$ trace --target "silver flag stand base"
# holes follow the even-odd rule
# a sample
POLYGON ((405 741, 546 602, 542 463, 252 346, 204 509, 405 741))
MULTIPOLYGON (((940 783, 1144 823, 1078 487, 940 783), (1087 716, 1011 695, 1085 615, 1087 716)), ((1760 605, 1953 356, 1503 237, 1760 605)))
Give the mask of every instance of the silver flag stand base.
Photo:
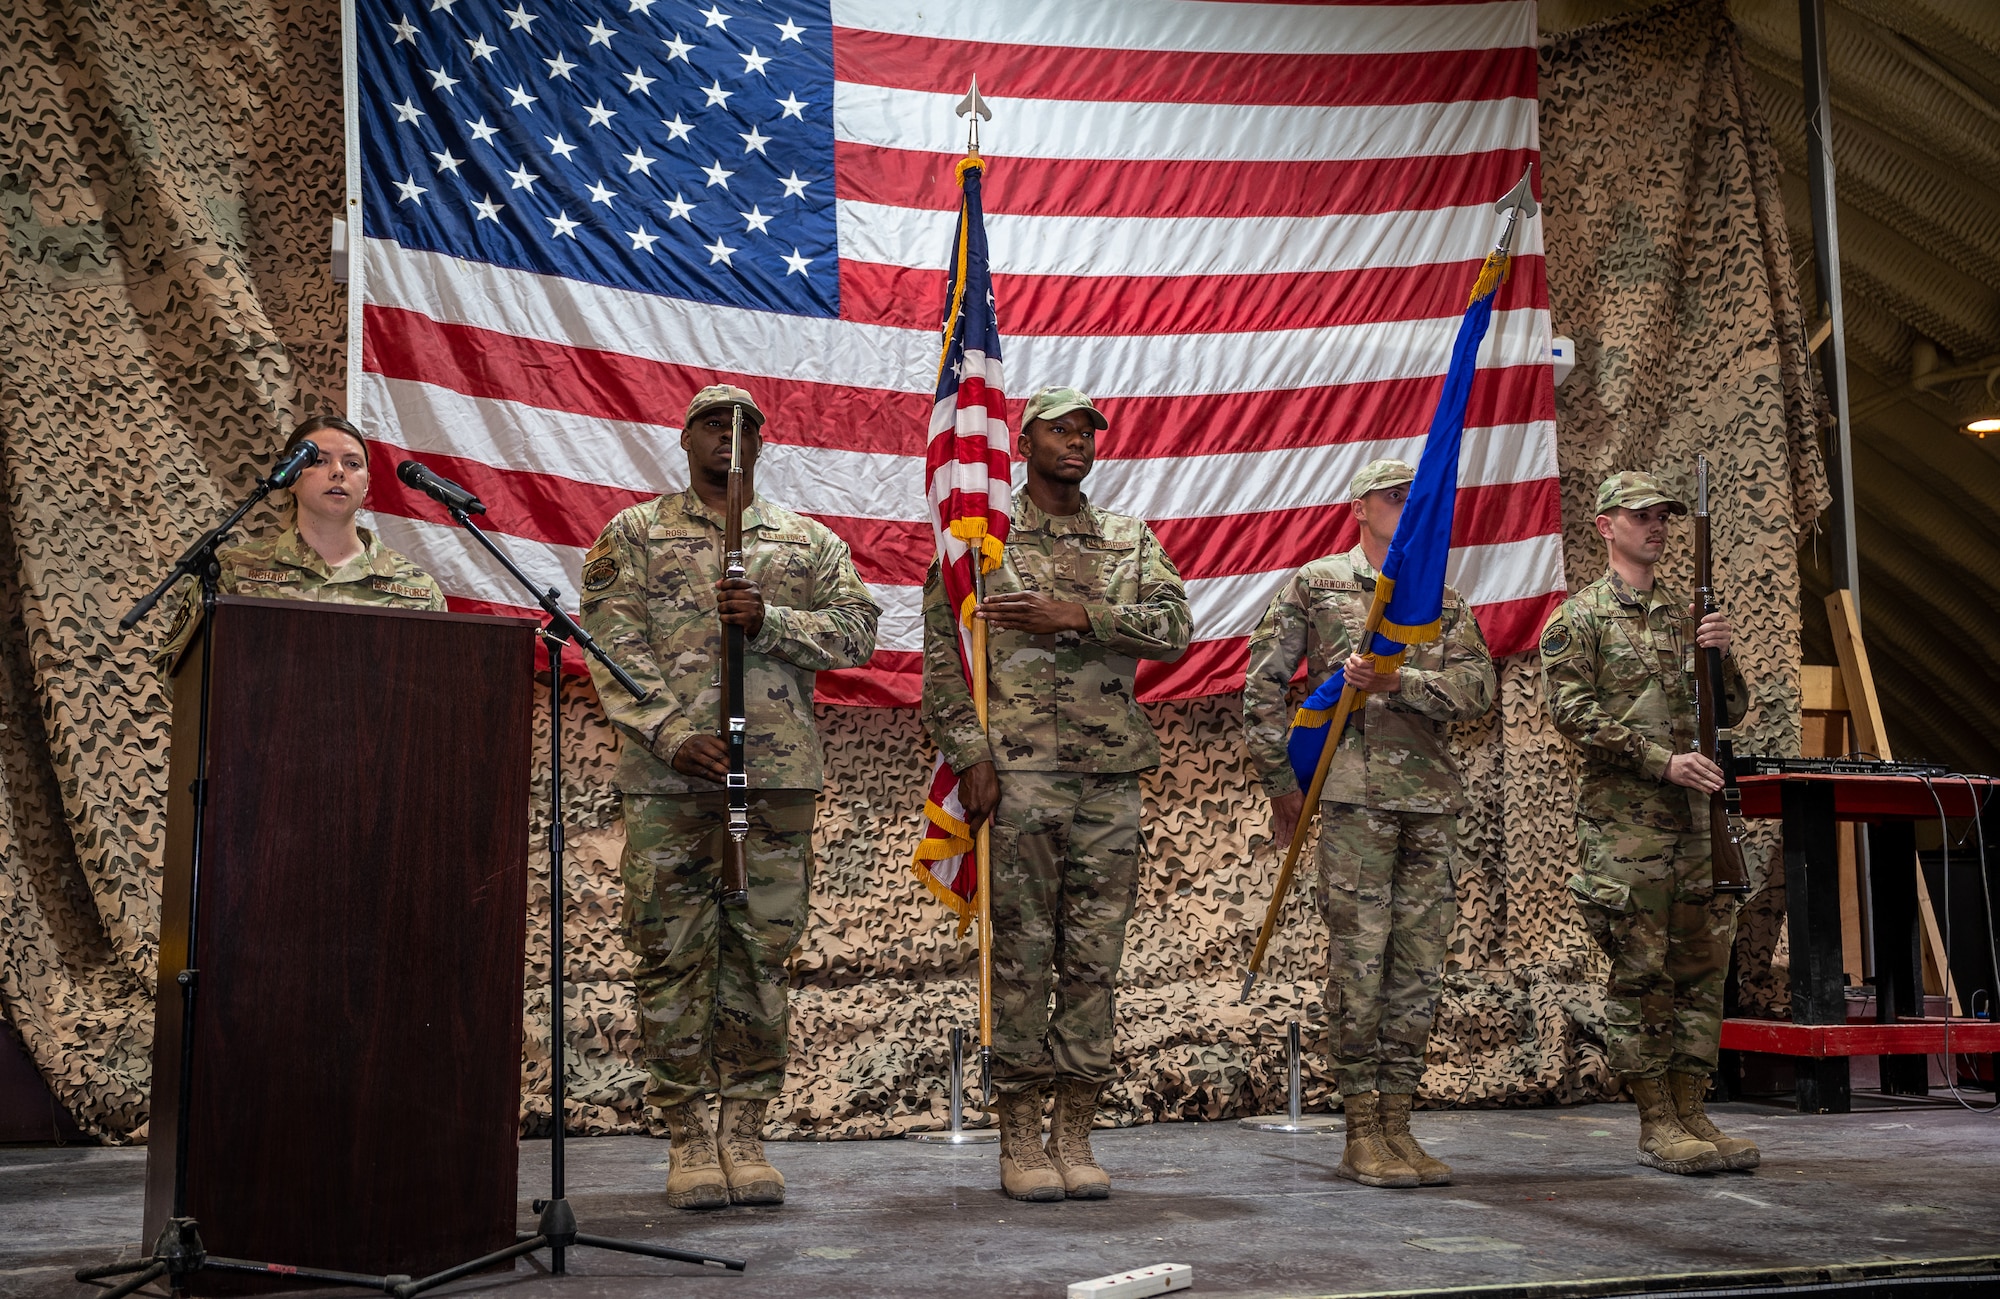
POLYGON ((1241 1118, 1238 1125, 1255 1131, 1307 1135, 1344 1130, 1344 1119, 1331 1115, 1302 1115, 1302 1069, 1299 1024, 1295 1021, 1288 1025, 1287 1041, 1288 1091, 1288 1113, 1241 1118))
POLYGON ((956 1130, 905 1133, 905 1139, 922 1143, 956 1145, 972 1145, 998 1143, 999 1133, 994 1129, 978 1129, 970 1130, 961 1128, 956 1130))
POLYGON ((1340 1117, 1332 1115, 1306 1115, 1294 1120, 1289 1115, 1276 1114, 1264 1116, 1246 1117, 1239 1119, 1239 1125, 1254 1131, 1284 1133, 1296 1135, 1315 1135, 1330 1132, 1344 1131, 1344 1122, 1340 1117))
POLYGON ((950 1127, 943 1131, 908 1132, 904 1135, 907 1140, 931 1144, 968 1145, 995 1143, 1000 1139, 997 1129, 990 1128, 973 1130, 963 1127, 963 1053, 964 1029, 955 1026, 950 1032, 951 1064, 949 1087, 950 1127))

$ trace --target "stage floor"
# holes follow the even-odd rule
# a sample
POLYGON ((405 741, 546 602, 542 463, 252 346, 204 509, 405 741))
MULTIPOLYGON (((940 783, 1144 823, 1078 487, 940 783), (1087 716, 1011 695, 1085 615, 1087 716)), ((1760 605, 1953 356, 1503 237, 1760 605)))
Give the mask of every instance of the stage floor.
MULTIPOLYGON (((640 1137, 570 1141, 569 1195, 583 1230, 748 1259, 742 1276, 588 1250, 572 1252, 567 1279, 529 1268, 459 1283, 439 1293, 480 1293, 506 1299, 614 1299, 672 1291, 703 1296, 1062 1296, 1068 1283, 1159 1262, 1190 1263, 1199 1295, 1326 1296, 1478 1285, 1525 1285, 1846 1264, 1863 1265, 2000 1255, 2000 1119, 1942 1107, 1806 1117, 1759 1105, 1730 1104, 1717 1108, 1724 1126, 1760 1141, 1765 1163, 1756 1172, 1681 1179, 1635 1165, 1636 1113, 1631 1106, 1418 1113, 1418 1134, 1458 1171, 1453 1187, 1407 1191, 1368 1190, 1334 1178, 1342 1137, 1267 1135, 1228 1124, 1171 1124, 1096 1134, 1098 1155, 1115 1180, 1108 1202, 1015 1203, 998 1192, 995 1147, 944 1147, 900 1141, 773 1145, 791 1187, 786 1207, 691 1214, 664 1208, 665 1143, 640 1137)), ((0 1293, 31 1299, 82 1299, 93 1292, 69 1279, 72 1268, 137 1254, 145 1151, 134 1149, 0 1147, 0 1293)), ((523 1146, 521 1223, 532 1225, 528 1201, 546 1192, 547 1142, 523 1146)))

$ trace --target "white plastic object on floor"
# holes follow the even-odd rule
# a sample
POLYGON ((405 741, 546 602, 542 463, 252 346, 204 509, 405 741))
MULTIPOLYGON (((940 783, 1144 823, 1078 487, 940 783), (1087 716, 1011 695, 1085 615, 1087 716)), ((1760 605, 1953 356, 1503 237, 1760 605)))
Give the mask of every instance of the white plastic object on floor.
POLYGON ((1191 1265, 1168 1263, 1070 1284, 1067 1293, 1068 1299, 1134 1299, 1189 1288, 1193 1282, 1191 1265))

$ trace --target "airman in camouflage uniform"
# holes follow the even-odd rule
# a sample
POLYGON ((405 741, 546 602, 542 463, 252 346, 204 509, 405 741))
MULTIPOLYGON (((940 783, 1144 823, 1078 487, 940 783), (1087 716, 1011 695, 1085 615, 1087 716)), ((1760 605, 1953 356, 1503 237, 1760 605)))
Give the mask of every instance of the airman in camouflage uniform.
MULTIPOLYGON (((217 552, 219 594, 436 611, 446 609, 445 597, 434 578, 364 528, 358 530, 364 549, 357 557, 332 569, 303 539, 294 523, 281 532, 217 552)), ((168 671, 199 626, 202 608, 199 585, 190 583, 171 625, 168 641, 157 651, 154 659, 168 671)))
POLYGON ((755 496, 742 517, 745 579, 723 578, 723 550, 732 407, 744 411, 743 463, 754 470, 764 418, 747 391, 720 384, 698 392, 688 408, 682 439, 693 483, 688 490, 628 508, 612 519, 584 560, 581 622, 652 698, 640 704, 593 662, 597 690, 621 743, 615 784, 623 797, 627 841, 621 863, 624 939, 633 953, 648 1075, 647 1101, 662 1108, 671 1141, 668 1200, 679 1208, 783 1202, 783 1179, 764 1157, 760 1138, 767 1106, 783 1090, 789 1031, 787 962, 807 924, 814 810, 825 766, 812 708, 816 672, 864 664, 874 652, 878 610, 853 566, 847 545, 822 525, 755 496), (722 620, 745 627, 746 764, 751 792, 747 905, 720 906, 720 867, 727 834, 726 749, 720 737, 722 620), (705 1097, 722 1096, 719 1150, 705 1097))
MULTIPOLYGON (((292 489, 293 517, 283 531, 217 552, 218 594, 439 611, 447 606, 436 580, 353 521, 365 500, 368 483, 368 447, 353 425, 336 416, 319 416, 302 423, 291 433, 280 458, 309 436, 322 448, 320 461, 302 471, 292 489), (331 566, 300 529, 311 528, 332 553, 350 552, 347 558, 331 566)), ((200 623, 202 607, 199 583, 188 582, 165 642, 153 656, 163 677, 169 675, 200 623)))
POLYGON ((1722 771, 1694 750, 1694 658, 1702 648, 1723 648, 1727 682, 1723 721, 1734 726, 1746 711, 1747 691, 1728 649, 1730 625, 1719 612, 1696 622, 1689 601, 1656 581, 1653 570, 1665 542, 1668 517, 1688 511, 1649 474, 1628 471, 1608 478, 1599 489, 1597 526, 1610 548, 1611 565, 1603 577, 1565 602, 1546 624, 1540 644, 1546 698, 1556 727, 1583 751, 1577 822, 1582 861, 1568 888, 1587 927, 1612 960, 1604 1030, 1609 1061, 1632 1088, 1642 1116, 1640 1163, 1680 1173, 1754 1167, 1759 1155, 1753 1142, 1727 1137, 1714 1127, 1701 1104, 1717 1059, 1725 975, 1734 934, 1736 898, 1713 892, 1706 796, 1722 784, 1722 771))
POLYGON ((1016 494, 1003 566, 989 575, 979 615, 990 627, 989 728, 981 729, 959 660, 953 619, 935 565, 926 586, 924 721, 934 742, 961 778, 961 793, 971 823, 992 817, 993 1075, 1000 1100, 1002 1188, 1021 1199, 1104 1198, 1110 1185, 1087 1143, 1099 1093, 1112 1074, 1113 990, 1137 890, 1141 804, 1139 773, 1159 765, 1159 744, 1135 697, 1137 660, 1173 661, 1191 641, 1191 617, 1180 576, 1145 522, 1091 506, 1080 490, 1105 419, 1081 392, 1057 387, 1038 392, 1025 407, 1018 449, 1027 462, 1027 486, 1016 494), (1053 1086, 1057 1105, 1047 1146, 1040 1144, 1043 1099, 1053 1086))
MULTIPOLYGON (((1447 724, 1479 718, 1493 705, 1496 675, 1481 632, 1462 596, 1446 587, 1439 638, 1409 647, 1401 669, 1379 675, 1364 706, 1351 717, 1329 766, 1320 806, 1318 905, 1331 937, 1326 1003, 1333 1068, 1343 1095, 1349 1137, 1340 1175, 1373 1187, 1448 1183, 1450 1168, 1424 1152, 1409 1131, 1409 1113, 1422 1071, 1455 908, 1452 849, 1457 816, 1468 806, 1446 743, 1447 724)), ((1371 661, 1358 654, 1378 572, 1415 470, 1399 460, 1378 460, 1364 467, 1349 488, 1364 535, 1354 550, 1308 563, 1278 590, 1252 640, 1243 702, 1247 743, 1273 802, 1275 832, 1287 843, 1304 801, 1286 750, 1294 711, 1288 692, 1301 660, 1315 683, 1346 667, 1350 683, 1368 681, 1371 661)))

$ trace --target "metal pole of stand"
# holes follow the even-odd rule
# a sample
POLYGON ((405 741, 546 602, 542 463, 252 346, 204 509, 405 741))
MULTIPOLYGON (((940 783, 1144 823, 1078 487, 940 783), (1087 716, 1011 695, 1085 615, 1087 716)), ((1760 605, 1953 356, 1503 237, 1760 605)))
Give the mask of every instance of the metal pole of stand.
POLYGON ((950 1033, 951 1055, 951 1072, 948 1098, 950 1127, 954 1133, 963 1130, 963 1028, 954 1026, 950 1033))
POLYGON ((1288 1025, 1288 1115, 1292 1129, 1297 1129, 1301 1121, 1302 1095, 1302 1063, 1299 1024, 1295 1020, 1288 1025))
POLYGON ((994 1129, 967 1130, 963 1125, 964 1029, 954 1026, 950 1031, 951 1062, 949 1081, 949 1128, 941 1132, 906 1132, 906 1139, 920 1142, 955 1145, 982 1144, 997 1141, 1000 1134, 994 1129))
POLYGON ((1283 1115, 1276 1114, 1241 1118, 1239 1125, 1256 1131, 1303 1135, 1311 1135, 1339 1129, 1343 1121, 1331 1115, 1304 1115, 1302 1111, 1302 1052, 1300 1026, 1296 1020, 1287 1026, 1287 1112, 1283 1115))

